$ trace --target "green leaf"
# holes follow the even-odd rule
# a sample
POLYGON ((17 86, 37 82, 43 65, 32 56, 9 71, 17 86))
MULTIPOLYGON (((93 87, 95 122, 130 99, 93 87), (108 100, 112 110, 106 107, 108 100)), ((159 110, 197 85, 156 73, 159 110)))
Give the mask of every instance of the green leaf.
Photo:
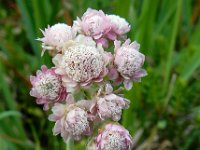
POLYGON ((34 21, 31 18, 29 10, 28 12, 28 7, 27 7, 25 2, 23 1, 25 0, 17 0, 17 4, 21 12, 22 17, 24 24, 24 25, 26 32, 27 36, 34 51, 35 54, 39 59, 41 55, 41 52, 39 50, 39 46, 36 40, 35 39, 37 38, 35 29, 34 25, 34 21))

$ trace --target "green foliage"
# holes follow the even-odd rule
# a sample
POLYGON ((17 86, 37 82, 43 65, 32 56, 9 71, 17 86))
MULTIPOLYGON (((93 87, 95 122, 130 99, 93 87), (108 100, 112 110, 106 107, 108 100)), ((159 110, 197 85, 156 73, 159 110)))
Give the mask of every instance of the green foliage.
MULTIPOLYGON (((124 95, 131 100, 131 105, 129 109, 124 111, 121 122, 130 132, 135 137, 134 144, 134 149, 181 149, 185 150, 196 149, 200 148, 200 74, 199 70, 200 66, 200 22, 199 13, 200 1, 184 0, 152 0, 154 1, 146 0, 137 1, 131 0, 81 0, 77 1, 73 0, 68 1, 44 0, 28 0, 4 1, 0 0, 0 22, 1 26, 0 35, 0 150, 9 150, 34 149, 38 150, 49 149, 65 149, 65 144, 60 137, 53 137, 52 132, 53 123, 47 120, 48 115, 43 111, 41 107, 35 104, 34 98, 29 96, 30 86, 29 79, 29 75, 32 74, 44 63, 51 67, 50 57, 46 55, 42 58, 40 57, 41 49, 39 44, 35 39, 42 36, 39 30, 44 28, 57 22, 65 22, 72 25, 72 20, 81 15, 89 7, 103 10, 107 13, 114 13, 126 18, 133 27, 129 36, 133 40, 137 40, 141 45, 141 50, 146 56, 145 67, 149 75, 143 79, 141 83, 136 83, 131 91, 127 91, 124 95)), ((75 149, 84 149, 87 139, 80 142, 75 142, 75 149)))

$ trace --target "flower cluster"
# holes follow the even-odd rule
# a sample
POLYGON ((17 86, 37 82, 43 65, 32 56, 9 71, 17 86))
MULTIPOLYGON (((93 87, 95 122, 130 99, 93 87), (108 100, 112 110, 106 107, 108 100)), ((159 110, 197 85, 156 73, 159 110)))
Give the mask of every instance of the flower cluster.
POLYGON ((44 110, 51 109, 52 113, 49 116, 49 120, 55 122, 53 130, 54 135, 60 134, 65 141, 69 139, 79 140, 84 136, 88 136, 92 137, 90 141, 87 145, 87 150, 130 150, 132 145, 132 138, 128 131, 123 127, 117 123, 121 119, 122 111, 129 108, 130 101, 124 97, 122 93, 124 89, 131 90, 133 83, 141 81, 141 78, 147 75, 146 71, 142 68, 145 60, 145 56, 139 52, 140 45, 136 42, 132 42, 125 36, 130 30, 130 25, 125 19, 115 15, 109 15, 100 10, 89 9, 81 17, 74 21, 73 27, 63 23, 59 23, 52 26, 48 26, 45 30, 41 30, 44 37, 38 39, 42 44, 42 56, 46 50, 52 57, 53 67, 49 69, 44 65, 37 71, 36 76, 30 76, 32 87, 30 95, 36 98, 36 104, 44 104, 44 110), (122 82, 124 86, 119 86, 122 82), (100 129, 96 132, 99 127, 101 125, 100 129))

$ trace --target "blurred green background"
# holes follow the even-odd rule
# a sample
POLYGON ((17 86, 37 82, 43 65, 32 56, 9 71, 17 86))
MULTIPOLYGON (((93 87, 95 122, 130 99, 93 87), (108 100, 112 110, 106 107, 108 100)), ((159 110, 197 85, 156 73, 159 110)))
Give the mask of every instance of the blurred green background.
MULTIPOLYGON (((47 121, 48 113, 43 112, 42 107, 35 104, 35 99, 29 96, 30 87, 29 78, 30 74, 34 74, 37 69, 44 63, 51 67, 51 62, 47 52, 43 58, 40 57, 41 50, 40 43, 34 39, 42 36, 39 28, 44 29, 48 24, 52 25, 58 22, 65 22, 71 26, 72 20, 84 13, 88 7, 100 9, 109 14, 113 13, 121 16, 127 19, 132 26, 132 30, 129 34, 130 39, 138 41, 141 45, 141 52, 146 55, 145 69, 147 70, 148 76, 142 79, 142 83, 136 83, 131 91, 125 93, 126 97, 131 100, 131 105, 129 109, 124 111, 120 123, 126 127, 134 138, 134 149, 139 150, 200 150, 200 42, 200 0, 15 0, 0 0, 0 150, 65 150, 65 144, 59 136, 55 137, 52 134, 53 123, 47 121)), ((75 150, 85 149, 87 139, 75 143, 75 150)))

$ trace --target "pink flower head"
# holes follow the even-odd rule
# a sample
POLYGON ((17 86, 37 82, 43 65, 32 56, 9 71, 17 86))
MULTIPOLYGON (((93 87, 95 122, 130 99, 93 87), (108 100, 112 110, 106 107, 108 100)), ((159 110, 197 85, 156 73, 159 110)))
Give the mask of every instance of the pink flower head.
POLYGON ((93 100, 87 101, 83 101, 80 103, 83 108, 84 105, 84 109, 87 109, 89 114, 90 114, 90 120, 94 121, 95 122, 101 122, 107 119, 111 119, 114 121, 119 121, 121 117, 122 111, 122 109, 126 109, 128 108, 130 103, 129 100, 126 99, 121 96, 114 94, 119 92, 119 89, 115 91, 113 91, 111 84, 107 83, 106 84, 100 85, 100 89, 98 91, 96 96, 93 100))
POLYGON ((127 109, 129 107, 129 103, 130 103, 128 100, 113 93, 112 86, 110 84, 106 84, 104 88, 105 88, 105 91, 100 91, 104 93, 103 96, 97 96, 97 103, 96 101, 97 112, 99 116, 102 120, 110 118, 112 118, 113 121, 119 121, 121 117, 122 111, 122 109, 127 109))
POLYGON ((78 87, 79 86, 86 86, 93 82, 100 82, 102 81, 104 76, 107 74, 106 63, 102 54, 100 50, 93 46, 91 46, 80 44, 75 44, 66 48, 63 54, 59 54, 57 55, 53 58, 53 62, 55 65, 57 69, 56 68, 56 73, 60 74, 62 77, 62 81, 63 79, 64 86, 66 86, 68 91, 72 91, 78 87))
POLYGON ((55 73, 55 68, 48 69, 44 64, 41 68, 41 72, 39 69, 37 72, 36 76, 30 76, 30 81, 32 85, 32 88, 30 92, 30 95, 37 98, 36 103, 39 104, 44 104, 44 109, 47 110, 50 103, 54 103, 60 101, 65 100, 65 99, 67 95, 66 89, 62 86, 62 81, 60 76, 55 73))
POLYGON ((118 82, 122 82, 122 80, 124 84, 126 89, 130 90, 132 87, 132 83, 133 81, 137 81, 137 82, 141 81, 141 77, 143 77, 147 75, 146 71, 143 69, 142 68, 142 67, 144 63, 145 57, 141 52, 140 54, 139 49, 140 45, 136 42, 133 42, 131 43, 130 39, 127 39, 123 45, 122 43, 122 46, 120 41, 116 41, 114 42, 115 46, 115 51, 114 66, 116 66, 116 68, 114 67, 110 69, 110 73, 109 74, 111 79, 115 79, 117 83, 118 82))
POLYGON ((95 150, 131 150, 132 144, 132 139, 128 131, 123 127, 121 125, 113 124, 109 123, 111 124, 107 124, 104 129, 100 131, 100 132, 97 136, 95 142, 96 147, 95 150))
POLYGON ((111 29, 111 25, 108 18, 106 16, 102 10, 97 10, 91 9, 89 8, 83 15, 80 20, 79 17, 74 23, 75 28, 77 29, 79 33, 82 33, 88 36, 89 36, 93 37, 99 44, 99 42, 106 46, 108 44, 106 39, 104 37, 110 30, 111 29))
POLYGON ((130 26, 128 22, 123 18, 119 17, 121 16, 113 15, 107 15, 108 18, 111 24, 112 29, 110 31, 107 35, 111 40, 115 40, 117 36, 122 36, 126 34, 126 33, 130 31, 130 26))
MULTIPOLYGON (((76 140, 80 140, 83 135, 89 135, 91 132, 90 128, 90 124, 88 120, 88 116, 87 112, 83 109, 79 107, 75 104, 65 104, 57 103, 53 106, 52 110, 53 114, 50 115, 49 118, 50 121, 54 121, 55 123, 55 125, 53 129, 53 134, 56 135, 61 134, 61 135, 65 141, 69 138, 72 138, 76 140)), ((68 97, 70 97, 69 95, 68 97)))
POLYGON ((112 118, 114 122, 115 121, 119 121, 121 117, 122 109, 127 109, 129 105, 129 101, 126 99, 116 95, 117 94, 111 94, 107 95, 103 97, 98 99, 97 101, 98 113, 100 117, 100 118, 104 120, 105 119, 112 118))
POLYGON ((73 39, 75 37, 76 33, 74 29, 66 24, 62 23, 58 23, 50 27, 49 25, 44 31, 42 30, 41 30, 44 36, 45 37, 41 38, 37 39, 43 42, 42 45, 43 49, 42 56, 45 50, 49 50, 50 54, 54 55, 53 56, 58 53, 61 52, 63 44, 68 41, 73 39))

